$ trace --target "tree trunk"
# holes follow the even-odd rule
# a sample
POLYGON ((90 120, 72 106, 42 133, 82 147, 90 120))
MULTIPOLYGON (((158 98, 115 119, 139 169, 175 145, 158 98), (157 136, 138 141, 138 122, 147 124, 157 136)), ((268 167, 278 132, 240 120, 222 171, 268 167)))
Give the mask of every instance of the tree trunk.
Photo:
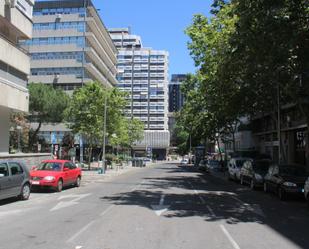
POLYGON ((91 164, 92 152, 92 148, 93 146, 92 139, 90 139, 89 153, 88 158, 88 165, 89 163, 88 168, 89 172, 91 168, 91 164))
POLYGON ((30 138, 29 144, 28 146, 31 151, 32 149, 32 147, 34 143, 35 139, 36 138, 38 133, 39 133, 42 123, 43 122, 39 122, 39 124, 37 128, 34 132, 30 138))

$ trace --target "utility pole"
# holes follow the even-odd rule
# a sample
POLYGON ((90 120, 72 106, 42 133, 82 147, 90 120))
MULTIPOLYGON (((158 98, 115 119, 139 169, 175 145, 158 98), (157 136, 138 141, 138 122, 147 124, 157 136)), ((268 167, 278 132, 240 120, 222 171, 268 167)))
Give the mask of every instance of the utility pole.
POLYGON ((103 137, 102 154, 102 174, 105 174, 105 155, 106 139, 106 124, 107 108, 107 94, 105 95, 104 106, 104 115, 103 132, 103 137))
POLYGON ((281 114, 280 91, 280 83, 278 80, 277 93, 277 120, 278 118, 277 124, 277 128, 278 144, 278 162, 280 165, 281 161, 281 114))

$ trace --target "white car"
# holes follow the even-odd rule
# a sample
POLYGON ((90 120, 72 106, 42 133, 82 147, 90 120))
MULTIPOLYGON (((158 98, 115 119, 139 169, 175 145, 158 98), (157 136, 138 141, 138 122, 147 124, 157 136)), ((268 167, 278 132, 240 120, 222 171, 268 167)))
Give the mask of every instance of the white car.
POLYGON ((238 181, 240 180, 240 172, 241 168, 243 165, 245 161, 252 160, 249 158, 244 158, 238 157, 240 158, 234 158, 230 159, 229 163, 228 164, 228 175, 229 179, 235 180, 238 181))
POLYGON ((307 201, 309 207, 309 176, 306 182, 305 181, 304 191, 305 197, 307 201))
POLYGON ((189 162, 189 160, 187 159, 182 159, 180 162, 181 165, 187 165, 189 162))

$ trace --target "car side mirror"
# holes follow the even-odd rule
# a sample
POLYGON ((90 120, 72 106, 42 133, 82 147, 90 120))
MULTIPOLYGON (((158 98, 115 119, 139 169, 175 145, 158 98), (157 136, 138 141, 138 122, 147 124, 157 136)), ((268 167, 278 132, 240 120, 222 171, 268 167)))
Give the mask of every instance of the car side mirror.
POLYGON ((0 178, 4 177, 5 175, 4 174, 0 174, 0 178))
POLYGON ((37 170, 37 166, 32 166, 31 169, 32 171, 37 170))
POLYGON ((69 169, 68 167, 64 167, 63 171, 65 172, 70 170, 69 169))

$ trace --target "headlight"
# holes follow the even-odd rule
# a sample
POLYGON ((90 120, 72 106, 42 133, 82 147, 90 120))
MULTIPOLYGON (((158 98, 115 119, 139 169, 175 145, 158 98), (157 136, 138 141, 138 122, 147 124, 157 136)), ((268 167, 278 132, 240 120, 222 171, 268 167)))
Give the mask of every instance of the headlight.
POLYGON ((263 179, 263 177, 261 175, 257 174, 255 174, 255 179, 259 181, 262 181, 263 179))
POLYGON ((298 186, 294 183, 290 182, 284 182, 283 185, 289 187, 296 187, 298 186))
POLYGON ((48 181, 52 181, 56 179, 55 178, 54 176, 48 176, 44 177, 44 180, 48 181))

